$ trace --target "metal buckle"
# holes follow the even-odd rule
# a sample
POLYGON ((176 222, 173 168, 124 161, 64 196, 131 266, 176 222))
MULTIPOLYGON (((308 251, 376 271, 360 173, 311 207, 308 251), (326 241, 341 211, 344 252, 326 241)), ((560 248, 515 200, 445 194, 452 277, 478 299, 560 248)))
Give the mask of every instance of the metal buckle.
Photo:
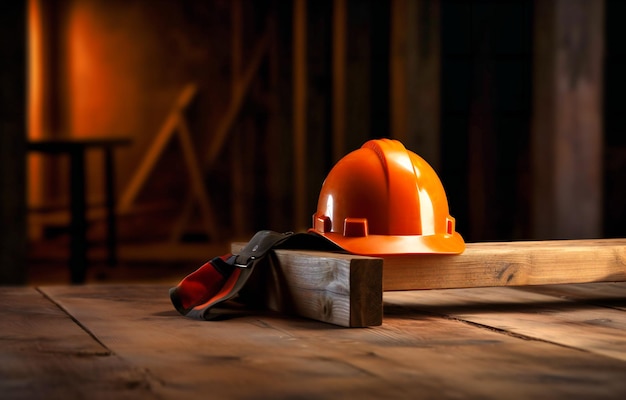
POLYGON ((236 262, 238 256, 236 256, 234 261, 233 264, 235 267, 240 268, 250 268, 254 262, 257 258, 254 256, 249 257, 248 261, 244 264, 239 264, 241 263, 236 262))

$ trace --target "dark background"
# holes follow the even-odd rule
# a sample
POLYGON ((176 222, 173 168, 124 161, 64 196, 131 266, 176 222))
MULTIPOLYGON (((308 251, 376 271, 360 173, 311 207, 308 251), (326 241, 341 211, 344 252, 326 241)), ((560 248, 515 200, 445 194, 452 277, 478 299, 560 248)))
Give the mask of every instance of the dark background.
MULTIPOLYGON (((305 229, 315 209, 320 184, 338 157, 335 142, 333 96, 333 15, 336 4, 329 0, 306 2, 306 91, 304 188, 298 195, 294 94, 296 69, 303 67, 294 61, 294 5, 292 1, 241 1, 241 57, 233 59, 234 5, 229 1, 173 1, 35 0, 4 3, 0 26, 2 78, 2 133, 2 264, 23 264, 30 244, 52 239, 64 233, 52 222, 33 223, 29 217, 44 210, 60 213, 68 202, 63 160, 34 159, 25 153, 24 142, 31 137, 78 137, 124 135, 133 139, 133 145, 116 153, 118 193, 123 194, 182 89, 189 83, 197 85, 197 94, 182 113, 189 126, 206 189, 212 201, 213 223, 219 227, 219 235, 204 232, 199 214, 193 214, 178 240, 211 243, 245 239, 259 229, 288 230, 305 229), (255 49, 266 33, 269 42, 212 162, 203 162, 234 98, 233 84, 254 60, 255 49), (33 28, 33 6, 39 14, 41 96, 34 107, 40 112, 36 132, 32 120, 28 66, 33 28)), ((590 162, 599 164, 601 182, 587 189, 590 180, 581 179, 581 190, 597 191, 597 214, 572 213, 571 219, 591 218, 588 231, 538 231, 535 222, 536 174, 533 169, 533 117, 537 82, 537 46, 542 36, 537 31, 538 3, 529 0, 487 1, 417 1, 419 38, 412 56, 437 66, 433 100, 437 114, 424 115, 435 129, 417 133, 431 144, 420 149, 413 134, 393 132, 395 104, 406 107, 410 119, 419 111, 411 101, 392 97, 393 2, 357 0, 346 2, 345 97, 343 155, 373 137, 405 137, 405 145, 431 162, 443 182, 457 229, 468 242, 554 238, 621 237, 626 236, 626 128, 624 24, 619 20, 626 10, 626 3, 616 0, 545 2, 562 10, 599 4, 603 15, 592 27, 602 34, 601 51, 599 60, 601 81, 593 87, 601 95, 601 130, 589 133, 600 146, 602 153, 590 162)), ((170 140, 129 211, 120 214, 120 243, 157 242, 169 239, 186 200, 190 182, 178 141, 170 140)), ((87 174, 96 183, 103 175, 95 155, 87 174)), ((90 205, 101 203, 102 189, 90 184, 90 205)), ((572 209, 576 209, 577 196, 571 196, 572 209)), ((98 234, 98 218, 90 226, 98 234)))

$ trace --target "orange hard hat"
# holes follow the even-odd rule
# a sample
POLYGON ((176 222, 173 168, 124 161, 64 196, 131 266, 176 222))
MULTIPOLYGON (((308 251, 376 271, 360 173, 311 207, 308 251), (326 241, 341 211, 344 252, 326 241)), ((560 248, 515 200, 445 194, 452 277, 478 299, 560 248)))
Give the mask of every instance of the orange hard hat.
POLYGON ((449 215, 447 199, 442 183, 433 168, 421 157, 405 148, 400 141, 388 139, 378 139, 366 142, 361 148, 346 155, 332 169, 323 183, 319 196, 317 210, 313 217, 313 227, 308 231, 321 235, 350 253, 365 255, 417 254, 426 253, 459 254, 465 250, 464 240, 455 229, 455 219, 449 215))

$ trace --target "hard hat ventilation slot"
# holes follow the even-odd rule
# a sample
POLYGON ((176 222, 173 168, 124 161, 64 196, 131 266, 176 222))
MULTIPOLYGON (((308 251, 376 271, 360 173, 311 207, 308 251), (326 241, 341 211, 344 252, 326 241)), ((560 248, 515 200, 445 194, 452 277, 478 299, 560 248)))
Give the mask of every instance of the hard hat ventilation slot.
POLYGON ((331 232, 332 228, 332 222, 329 216, 319 216, 315 213, 313 216, 313 228, 317 231, 323 233, 331 232))
POLYGON ((446 220, 446 232, 449 234, 453 234, 455 230, 455 219, 451 217, 447 217, 446 220))
POLYGON ((368 223, 366 218, 346 218, 344 222, 344 236, 349 237, 364 237, 368 235, 368 223))

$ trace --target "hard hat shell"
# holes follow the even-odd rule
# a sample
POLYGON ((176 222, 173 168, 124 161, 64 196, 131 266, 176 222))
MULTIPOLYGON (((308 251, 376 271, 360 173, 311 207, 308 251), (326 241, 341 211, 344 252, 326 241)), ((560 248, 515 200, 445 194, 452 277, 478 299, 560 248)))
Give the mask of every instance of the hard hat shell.
POLYGON ((446 195, 442 183, 433 168, 421 157, 405 148, 400 141, 389 139, 378 139, 366 142, 361 148, 346 155, 332 169, 324 181, 319 195, 317 211, 313 216, 313 226, 309 231, 321 235, 350 253, 365 255, 418 254, 425 253, 458 254, 465 250, 464 240, 455 229, 455 219, 450 216, 446 195))

